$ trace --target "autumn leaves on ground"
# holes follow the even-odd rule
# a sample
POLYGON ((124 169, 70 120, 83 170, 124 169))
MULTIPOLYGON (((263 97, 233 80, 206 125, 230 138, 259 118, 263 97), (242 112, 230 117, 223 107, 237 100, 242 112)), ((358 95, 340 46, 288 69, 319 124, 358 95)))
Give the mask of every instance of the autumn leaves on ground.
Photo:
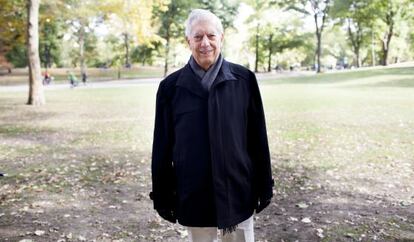
MULTIPOLYGON (((273 202, 265 211, 255 217, 256 241, 414 241, 414 99, 414 67, 404 67, 348 72, 289 78, 261 81, 261 89, 265 108, 274 174, 276 182, 273 202)), ((37 108, 24 105, 27 93, 22 91, 8 91, 7 87, 0 87, 0 172, 7 175, 0 178, 0 241, 185 241, 187 234, 183 227, 165 222, 154 213, 148 194, 151 188, 150 165, 156 83, 124 87, 100 88, 87 87, 46 91, 47 105, 37 108)))

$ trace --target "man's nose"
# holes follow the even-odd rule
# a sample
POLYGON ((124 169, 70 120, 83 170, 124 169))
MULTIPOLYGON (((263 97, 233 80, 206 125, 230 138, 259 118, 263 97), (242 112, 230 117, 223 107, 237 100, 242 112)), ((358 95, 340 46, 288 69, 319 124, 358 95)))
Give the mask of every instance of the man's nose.
POLYGON ((209 40, 207 36, 208 35, 204 35, 202 39, 201 45, 204 46, 209 46, 210 44, 209 40))

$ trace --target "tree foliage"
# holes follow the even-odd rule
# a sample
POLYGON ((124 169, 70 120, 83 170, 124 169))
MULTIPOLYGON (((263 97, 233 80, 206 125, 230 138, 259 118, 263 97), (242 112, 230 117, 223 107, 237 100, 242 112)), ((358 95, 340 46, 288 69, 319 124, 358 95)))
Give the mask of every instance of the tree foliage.
POLYGON ((381 46, 381 65, 388 65, 388 60, 391 41, 392 39, 398 31, 398 23, 404 20, 413 10, 413 2, 410 0, 374 0, 376 14, 381 21, 380 21, 378 26, 380 30, 380 37, 379 35, 381 46))
POLYGON ((164 76, 168 73, 169 63, 169 59, 171 40, 181 38, 184 42, 184 23, 189 13, 189 11, 192 5, 192 2, 188 0, 178 0, 170 1, 166 0, 166 1, 155 4, 153 8, 153 14, 155 23, 158 25, 158 34, 165 42, 164 76))
POLYGON ((321 72, 321 68, 322 62, 321 64, 322 46, 322 35, 327 23, 329 11, 332 4, 332 0, 288 0, 286 1, 276 1, 280 5, 286 7, 287 10, 294 10, 303 14, 308 15, 313 17, 315 26, 316 46, 316 51, 315 51, 317 63, 317 73, 321 72))
POLYGON ((357 67, 361 67, 361 57, 360 53, 362 48, 370 42, 373 32, 374 24, 376 19, 375 10, 375 6, 372 1, 358 0, 335 0, 332 10, 332 15, 340 20, 340 23, 344 25, 346 29, 348 36, 348 40, 353 51, 355 56, 355 63, 357 67))
POLYGON ((25 49, 26 33, 27 14, 26 7, 26 1, 22 0, 0 0, 0 56, 6 56, 7 60, 16 66, 24 66, 27 62, 26 51, 21 49, 23 46, 25 49))

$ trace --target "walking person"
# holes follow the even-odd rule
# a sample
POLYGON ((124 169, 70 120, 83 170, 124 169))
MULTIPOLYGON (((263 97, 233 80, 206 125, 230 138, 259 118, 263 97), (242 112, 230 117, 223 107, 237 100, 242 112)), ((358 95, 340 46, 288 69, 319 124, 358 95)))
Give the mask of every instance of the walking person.
POLYGON ((87 75, 86 72, 83 72, 82 75, 82 82, 85 87, 86 85, 87 79, 87 75))
POLYGON ((226 61, 221 54, 222 45, 224 38, 222 24, 218 17, 207 10, 195 9, 190 14, 185 25, 185 36, 192 54, 187 65, 165 78, 159 85, 156 100, 156 111, 152 158, 152 190, 150 194, 155 209, 161 217, 173 223, 177 222, 188 229, 190 241, 218 241, 217 231, 219 230, 222 241, 254 242, 253 217, 254 212, 258 213, 270 204, 273 193, 273 183, 263 107, 256 77, 251 71, 239 65, 226 61))
POLYGON ((73 73, 68 71, 67 74, 68 74, 68 78, 70 85, 71 88, 73 88, 77 86, 78 85, 78 81, 76 77, 73 73))

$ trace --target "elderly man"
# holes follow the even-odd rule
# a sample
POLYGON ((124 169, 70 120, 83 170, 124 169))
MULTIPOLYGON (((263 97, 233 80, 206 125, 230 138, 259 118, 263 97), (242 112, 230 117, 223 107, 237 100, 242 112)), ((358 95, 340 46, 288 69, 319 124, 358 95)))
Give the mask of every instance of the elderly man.
POLYGON ((177 221, 188 228, 190 241, 217 241, 217 228, 221 231, 223 241, 254 241, 252 214, 262 211, 271 201, 273 182, 263 108, 258 86, 254 73, 243 67, 226 61, 221 54, 221 50, 224 37, 222 24, 216 15, 206 10, 196 9, 191 12, 186 23, 185 35, 192 55, 187 65, 167 77, 160 83, 157 95, 152 161, 152 174, 153 190, 150 195, 154 203, 154 207, 161 217, 174 223, 177 221))

